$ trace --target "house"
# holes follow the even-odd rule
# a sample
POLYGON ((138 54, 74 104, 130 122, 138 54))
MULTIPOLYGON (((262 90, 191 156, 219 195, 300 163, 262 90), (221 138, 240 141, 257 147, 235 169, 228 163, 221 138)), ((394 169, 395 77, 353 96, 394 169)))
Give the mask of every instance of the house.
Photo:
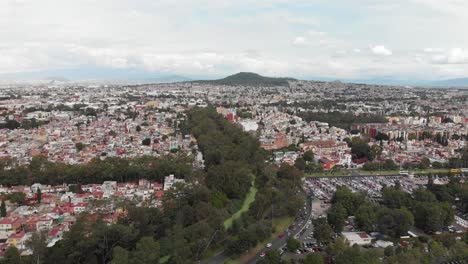
POLYGON ((12 231, 13 220, 10 218, 7 217, 3 218, 0 222, 0 231, 12 231))
POLYGON ((12 234, 7 240, 7 244, 8 243, 12 245, 21 250, 22 249, 26 249, 26 242, 29 238, 29 237, 24 231, 20 231, 22 232, 12 234))
POLYGON ((73 211, 76 215, 77 214, 81 213, 85 211, 88 204, 89 203, 82 202, 81 203, 77 203, 72 205, 73 211))
POLYGON ((171 175, 165 177, 164 182, 164 191, 166 191, 172 188, 174 184, 181 182, 186 182, 182 179, 178 179, 174 177, 175 176, 171 174, 171 175))
POLYGON ((64 225, 60 225, 52 228, 48 233, 49 238, 51 239, 58 238, 60 239, 62 236, 65 229, 65 227, 64 225))
POLYGON ((368 245, 372 243, 372 237, 369 235, 365 233, 361 232, 343 232, 342 235, 347 242, 351 245, 357 244, 358 245, 368 245))

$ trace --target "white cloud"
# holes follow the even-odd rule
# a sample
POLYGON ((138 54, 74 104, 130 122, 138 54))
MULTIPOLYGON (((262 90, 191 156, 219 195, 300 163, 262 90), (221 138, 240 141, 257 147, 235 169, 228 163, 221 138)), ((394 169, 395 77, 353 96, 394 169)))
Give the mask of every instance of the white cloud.
POLYGON ((432 60, 434 63, 445 64, 468 64, 468 50, 465 50, 461 48, 455 48, 445 52, 441 50, 433 53, 435 53, 435 55, 433 55, 432 60))
POLYGON ((86 65, 125 69, 138 69, 156 72, 169 72, 183 74, 208 74, 219 75, 244 70, 256 71, 266 74, 301 76, 330 76, 338 78, 354 78, 382 74, 396 76, 402 75, 456 77, 468 75, 466 69, 468 45, 468 34, 460 34, 468 23, 468 0, 395 0, 391 2, 371 0, 344 1, 336 0, 181 0, 177 1, 171 0, 76 0, 72 1, 54 0, 0 0, 0 73, 37 71, 50 69, 77 68, 86 65), (360 19, 351 21, 347 16, 332 13, 337 8, 360 13, 360 19), (367 46, 378 41, 386 45, 367 46), (425 49, 429 42, 432 47, 425 49), (294 49, 292 45, 302 46, 294 49))
POLYGON ((301 46, 299 45, 303 45, 307 44, 307 41, 305 37, 300 36, 296 37, 293 41, 293 44, 301 46))
POLYGON ((423 51, 426 53, 434 54, 435 53, 439 53, 443 52, 443 49, 437 48, 425 48, 423 51))
POLYGON ((381 45, 376 45, 378 46, 374 46, 370 47, 372 53, 376 55, 383 56, 388 56, 392 55, 392 51, 388 49, 385 46, 381 45))

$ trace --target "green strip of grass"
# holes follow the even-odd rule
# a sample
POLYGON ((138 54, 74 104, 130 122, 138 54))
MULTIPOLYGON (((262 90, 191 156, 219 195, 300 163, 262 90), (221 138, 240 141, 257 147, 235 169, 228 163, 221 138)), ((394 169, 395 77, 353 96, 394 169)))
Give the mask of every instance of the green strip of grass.
POLYGON ((364 175, 397 175, 399 174, 399 170, 390 170, 372 171, 365 171, 361 170, 360 172, 359 170, 359 174, 364 175))
POLYGON ((165 256, 161 258, 160 258, 159 262, 160 264, 164 264, 168 262, 170 258, 170 256, 165 256))
MULTIPOLYGON (((359 173, 362 175, 398 175, 400 171, 401 170, 392 170, 372 171, 362 171, 362 169, 359 173)), ((448 173, 449 171, 449 169, 425 169, 423 170, 410 170, 409 172, 417 175, 418 174, 427 174, 448 173)))
POLYGON ((228 219, 224 222, 224 226, 226 230, 230 228, 235 220, 239 218, 242 214, 242 213, 247 212, 250 207, 251 204, 255 201, 255 197, 258 190, 255 186, 254 181, 253 181, 248 193, 244 200, 244 201, 241 208, 234 214, 228 219))

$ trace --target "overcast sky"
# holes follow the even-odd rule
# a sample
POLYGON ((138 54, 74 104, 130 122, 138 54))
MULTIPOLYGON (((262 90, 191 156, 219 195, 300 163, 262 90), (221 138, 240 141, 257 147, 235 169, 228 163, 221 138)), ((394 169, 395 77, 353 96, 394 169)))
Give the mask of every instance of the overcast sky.
POLYGON ((0 74, 65 69, 107 68, 185 75, 221 76, 241 71, 252 71, 267 75, 301 77, 359 78, 441 79, 468 76, 468 1, 462 0, 231 0, 0 0, 0 74))

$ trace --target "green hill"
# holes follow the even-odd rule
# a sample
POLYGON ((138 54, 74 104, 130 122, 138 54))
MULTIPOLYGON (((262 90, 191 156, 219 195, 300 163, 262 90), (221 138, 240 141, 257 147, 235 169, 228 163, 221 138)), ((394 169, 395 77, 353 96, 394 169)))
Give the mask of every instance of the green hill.
POLYGON ((262 76, 258 74, 249 72, 242 72, 235 74, 222 79, 216 80, 211 80, 197 81, 195 82, 217 85, 242 86, 262 86, 266 87, 279 86, 289 86, 288 81, 293 81, 296 79, 290 78, 280 78, 268 77, 262 76))

